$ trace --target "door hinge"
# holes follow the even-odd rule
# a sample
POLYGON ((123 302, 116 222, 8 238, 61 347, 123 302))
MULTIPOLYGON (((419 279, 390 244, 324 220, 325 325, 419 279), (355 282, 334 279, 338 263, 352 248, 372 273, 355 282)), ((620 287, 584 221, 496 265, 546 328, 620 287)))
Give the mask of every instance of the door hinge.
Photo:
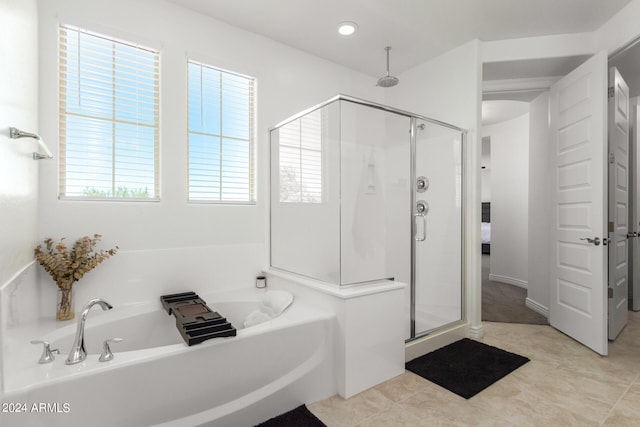
POLYGON ((615 88, 613 87, 608 87, 608 98, 613 98, 615 95, 615 88))
POLYGON ((614 222, 613 221, 609 221, 608 224, 608 232, 611 233, 615 231, 614 224, 614 222))
POLYGON ((610 152, 608 156, 609 164, 614 164, 615 160, 615 156, 613 152, 610 152))
POLYGON ((613 299, 613 288, 608 288, 608 297, 609 299, 613 299))

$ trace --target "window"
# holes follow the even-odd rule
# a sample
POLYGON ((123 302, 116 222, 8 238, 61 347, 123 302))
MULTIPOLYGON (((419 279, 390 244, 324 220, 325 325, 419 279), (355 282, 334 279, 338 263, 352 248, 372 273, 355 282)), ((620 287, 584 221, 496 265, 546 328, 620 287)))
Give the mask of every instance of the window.
POLYGON ((200 63, 188 61, 188 72, 189 192, 189 201, 222 202, 255 202, 254 128, 255 78, 225 71, 200 63))
POLYGON ((60 195, 71 197, 104 198, 116 199, 127 198, 140 199, 157 198, 159 192, 158 161, 159 119, 159 53, 153 50, 68 26, 61 26, 59 31, 60 101, 60 195))
POLYGON ((317 203, 322 203, 322 166, 323 128, 323 110, 319 109, 308 114, 281 127, 279 131, 279 154, 280 202, 317 203))

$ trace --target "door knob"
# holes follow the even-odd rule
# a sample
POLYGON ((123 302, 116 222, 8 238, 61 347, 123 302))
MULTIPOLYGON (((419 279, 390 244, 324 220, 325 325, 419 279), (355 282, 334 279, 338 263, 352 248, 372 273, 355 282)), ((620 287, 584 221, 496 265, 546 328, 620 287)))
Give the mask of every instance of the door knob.
POLYGON ((586 238, 580 238, 580 240, 585 240, 589 243, 593 244, 596 246, 600 245, 601 242, 599 238, 597 237, 593 238, 589 238, 585 237, 586 238))
POLYGON ((628 232, 627 234, 627 238, 629 238, 638 237, 638 233, 636 232, 628 232))

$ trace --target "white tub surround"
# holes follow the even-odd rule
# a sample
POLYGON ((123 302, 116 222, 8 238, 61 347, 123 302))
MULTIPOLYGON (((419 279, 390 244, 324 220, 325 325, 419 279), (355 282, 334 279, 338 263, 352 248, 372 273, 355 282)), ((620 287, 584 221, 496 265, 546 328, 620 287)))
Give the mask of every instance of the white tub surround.
POLYGON ((392 281, 381 281, 363 285, 345 286, 332 285, 287 273, 271 268, 268 272, 268 289, 286 289, 293 293, 297 301, 302 301, 335 313, 337 318, 337 326, 335 348, 335 374, 339 395, 347 398, 403 373, 405 357, 404 328, 405 314, 404 293, 406 284, 392 281))
POLYGON ((313 402, 334 395, 337 390, 334 373, 334 347, 335 315, 316 309, 303 302, 296 301, 279 316, 260 325, 244 328, 242 324, 247 315, 258 307, 263 291, 249 288, 201 295, 209 307, 227 317, 238 328, 237 337, 212 339, 190 347, 186 346, 176 329, 174 319, 163 310, 159 300, 114 308, 108 311, 92 310, 87 318, 85 332, 87 359, 75 365, 65 365, 65 358, 73 339, 76 322, 57 322, 51 317, 8 329, 5 341, 5 382, 0 402, 25 402, 29 413, 2 414, 10 425, 35 426, 82 426, 88 422, 93 426, 131 425, 142 426, 154 425, 177 426, 205 424, 215 426, 254 425, 304 403, 313 402), (42 347, 28 344, 33 338, 47 340, 62 351, 52 363, 37 364, 42 347), (98 362, 102 340, 120 336, 125 340, 112 346, 115 358, 107 362, 98 362), (40 402, 58 404, 63 412, 52 414, 31 411, 32 404, 40 402))

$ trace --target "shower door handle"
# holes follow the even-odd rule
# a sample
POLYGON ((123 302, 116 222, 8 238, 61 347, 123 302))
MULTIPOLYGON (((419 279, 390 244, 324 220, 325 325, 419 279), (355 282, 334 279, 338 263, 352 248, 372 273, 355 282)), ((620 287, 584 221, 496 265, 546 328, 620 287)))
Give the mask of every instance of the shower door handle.
POLYGON ((427 229, 426 214, 428 213, 429 207, 427 202, 421 200, 416 203, 416 211, 417 211, 414 215, 414 219, 421 217, 422 219, 422 231, 421 236, 418 230, 418 223, 416 220, 416 234, 413 238, 417 241, 423 241, 426 239, 427 229))
POLYGON ((419 234, 418 229, 418 224, 416 221, 416 233, 415 237, 414 237, 416 241, 424 241, 426 238, 426 215, 423 213, 417 213, 413 215, 416 218, 422 217, 422 231, 421 235, 419 234))

